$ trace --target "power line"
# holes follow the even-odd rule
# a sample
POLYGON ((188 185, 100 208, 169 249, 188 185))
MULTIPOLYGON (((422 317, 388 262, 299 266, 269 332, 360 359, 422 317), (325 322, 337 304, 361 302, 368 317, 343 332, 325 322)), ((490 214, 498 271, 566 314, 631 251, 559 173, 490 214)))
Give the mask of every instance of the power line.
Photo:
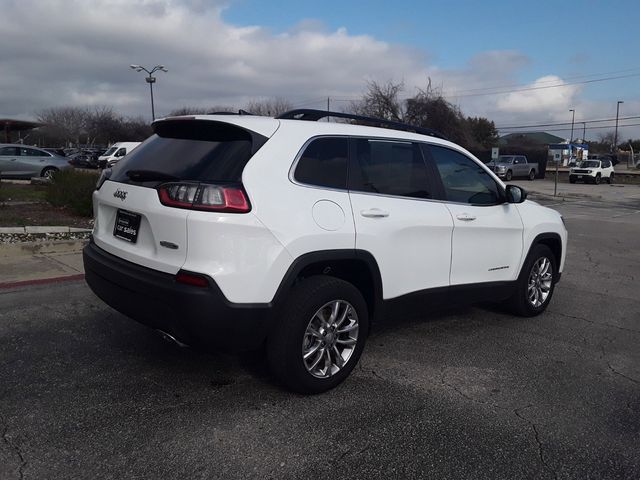
MULTIPOLYGON (((564 80, 593 77, 597 76, 618 74, 622 73, 636 71, 640 69, 640 66, 635 68, 627 69, 615 71, 599 73, 588 74, 578 75, 563 77, 564 80)), ((513 88, 522 87, 526 85, 520 84, 513 84, 509 85, 497 86, 491 87, 487 87, 472 89, 461 90, 456 93, 481 92, 487 90, 497 90, 507 88, 513 88)), ((552 82, 557 83, 557 80, 548 80, 544 81, 538 82, 543 84, 552 82)))
MULTIPOLYGON (((537 124, 531 125, 509 126, 499 126, 495 128, 499 130, 509 129, 530 128, 547 127, 552 126, 569 125, 573 122, 555 122, 557 123, 537 124)), ((615 121, 615 117, 607 119, 587 120, 583 120, 574 122, 575 124, 588 123, 597 123, 609 121, 615 121)), ((619 117, 619 120, 627 120, 636 119, 640 118, 640 115, 634 116, 619 117)))
MULTIPOLYGON (((531 130, 524 132, 511 132, 511 134, 526 133, 535 133, 550 132, 571 131, 570 126, 565 128, 555 128, 540 130, 531 130)), ((610 129, 615 128, 615 125, 607 125, 605 126, 600 126, 586 127, 585 130, 610 129)), ((619 125, 618 128, 640 126, 640 123, 632 123, 634 124, 619 125)), ((581 128, 576 128, 576 132, 580 132, 581 128)))
POLYGON ((583 81, 577 82, 570 82, 554 85, 548 85, 531 87, 495 92, 491 92, 457 95, 456 94, 442 95, 446 98, 461 98, 477 96, 496 95, 529 91, 540 90, 544 89, 565 87, 574 85, 587 84, 620 79, 640 76, 640 73, 623 75, 583 81))

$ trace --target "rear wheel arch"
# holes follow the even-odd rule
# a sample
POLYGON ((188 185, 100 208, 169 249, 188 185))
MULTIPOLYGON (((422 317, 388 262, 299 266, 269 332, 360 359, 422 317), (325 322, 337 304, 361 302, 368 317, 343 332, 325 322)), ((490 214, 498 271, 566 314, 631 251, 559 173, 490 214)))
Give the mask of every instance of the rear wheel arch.
POLYGON ((288 294, 295 285, 302 280, 317 275, 326 275, 341 279, 353 285, 360 291, 366 302, 368 311, 372 320, 381 312, 382 298, 382 279, 378 265, 372 254, 364 250, 346 249, 309 252, 296 258, 287 271, 277 290, 273 301, 273 305, 279 305, 286 300, 288 294))

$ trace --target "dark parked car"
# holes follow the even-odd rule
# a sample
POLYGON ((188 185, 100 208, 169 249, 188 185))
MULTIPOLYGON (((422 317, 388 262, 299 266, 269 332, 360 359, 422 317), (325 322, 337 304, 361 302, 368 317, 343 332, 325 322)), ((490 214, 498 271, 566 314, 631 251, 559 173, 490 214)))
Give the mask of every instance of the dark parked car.
POLYGON ((98 168, 97 158, 90 154, 84 152, 80 152, 67 156, 68 160, 74 167, 83 168, 98 168))
POLYGON ((65 150, 62 148, 54 148, 46 147, 42 149, 48 152, 59 156, 64 157, 66 156, 65 150))

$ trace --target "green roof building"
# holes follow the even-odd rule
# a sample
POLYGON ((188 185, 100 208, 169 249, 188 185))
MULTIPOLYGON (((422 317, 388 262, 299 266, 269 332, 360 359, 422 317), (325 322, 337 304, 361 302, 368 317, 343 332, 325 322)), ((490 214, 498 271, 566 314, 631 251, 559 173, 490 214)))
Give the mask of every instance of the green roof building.
POLYGON ((514 145, 532 145, 547 146, 550 144, 557 144, 565 142, 565 139, 545 132, 519 132, 515 133, 510 133, 499 138, 499 146, 514 145))

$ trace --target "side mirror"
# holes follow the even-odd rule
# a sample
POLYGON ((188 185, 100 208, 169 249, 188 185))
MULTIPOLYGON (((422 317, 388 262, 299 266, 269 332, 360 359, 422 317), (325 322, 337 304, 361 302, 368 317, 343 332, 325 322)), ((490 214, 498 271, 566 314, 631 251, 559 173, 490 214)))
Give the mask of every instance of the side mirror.
POLYGON ((527 197, 527 193, 525 189, 516 185, 510 184, 506 186, 506 197, 508 203, 523 203, 527 197))

